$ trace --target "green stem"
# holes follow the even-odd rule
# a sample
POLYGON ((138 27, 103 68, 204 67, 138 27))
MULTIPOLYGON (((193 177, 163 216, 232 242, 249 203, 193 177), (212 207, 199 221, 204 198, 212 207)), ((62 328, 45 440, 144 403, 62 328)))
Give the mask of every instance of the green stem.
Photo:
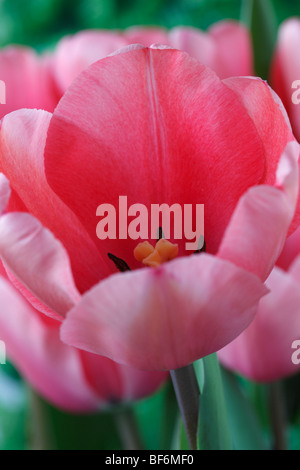
POLYGON ((277 32, 277 20, 273 4, 271 0, 242 0, 241 20, 247 25, 251 33, 254 59, 255 74, 264 79, 268 79, 269 77, 272 56, 276 42, 277 32))
POLYGON ((287 438, 286 434, 287 430, 286 419, 286 414, 285 403, 281 383, 275 382, 269 385, 270 418, 274 441, 273 446, 273 450, 287 450, 287 438))
POLYGON ((55 438, 51 421, 49 414, 43 400, 36 392, 29 388, 30 410, 30 427, 29 432, 30 446, 31 450, 56 450, 55 438))
POLYGON ((185 367, 170 371, 174 389, 184 425, 191 450, 197 450, 197 432, 198 424, 199 402, 199 389, 193 365, 191 364, 185 367))
POLYGON ((117 427, 123 446, 123 450, 139 450, 143 449, 143 445, 141 439, 133 410, 129 407, 124 406, 117 410, 114 415, 117 427))

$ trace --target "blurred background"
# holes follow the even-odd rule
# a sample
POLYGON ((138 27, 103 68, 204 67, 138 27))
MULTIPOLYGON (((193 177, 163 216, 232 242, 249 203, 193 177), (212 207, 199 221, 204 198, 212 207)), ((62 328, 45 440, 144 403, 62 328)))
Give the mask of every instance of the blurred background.
MULTIPOLYGON (((169 28, 181 25, 190 25, 204 30, 217 21, 224 19, 233 19, 247 21, 247 5, 251 0, 97 0, 0 0, 0 47, 12 44, 23 44, 31 46, 40 51, 54 47, 57 41, 64 35, 91 28, 114 29, 122 29, 136 25, 155 25, 169 28)), ((0 450, 29 448, 76 449, 117 449, 121 444, 116 429, 116 422, 109 412, 94 416, 73 416, 56 409, 39 398, 24 382, 12 365, 8 363, 0 366, 0 450)), ((172 388, 169 383, 160 392, 136 405, 134 411, 148 449, 167 449, 171 444, 169 440, 177 407, 172 388)), ((289 436, 289 449, 300 449, 300 382, 297 376, 283 382, 287 393, 287 407, 290 419, 289 436)), ((268 420, 267 388, 239 378, 241 385, 251 399, 251 404, 256 410, 265 433, 260 442, 256 441, 252 446, 264 448, 263 439, 269 439, 268 420)), ((271 44, 259 41, 259 48, 264 44, 270 59, 270 49, 275 42, 277 29, 281 22, 287 18, 295 15, 300 16, 300 0, 272 0, 274 15, 269 19, 271 24, 271 44)), ((236 407, 237 401, 231 405, 236 407)))
MULTIPOLYGON (((4 46, 11 43, 21 43, 34 46, 39 49, 54 44, 61 36, 86 28, 124 28, 134 25, 159 25, 169 28, 179 25, 191 25, 199 28, 205 29, 213 23, 224 18, 240 19, 241 15, 242 3, 250 3, 251 0, 244 1, 240 0, 153 0, 149 1, 137 0, 0 0, 0 45, 4 46)), ((300 15, 300 0, 273 0, 277 23, 292 15, 300 15)))

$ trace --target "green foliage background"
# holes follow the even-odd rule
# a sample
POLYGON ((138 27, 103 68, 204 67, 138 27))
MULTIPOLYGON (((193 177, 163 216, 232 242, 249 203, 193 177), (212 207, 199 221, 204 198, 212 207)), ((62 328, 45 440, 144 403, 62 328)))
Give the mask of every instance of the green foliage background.
MULTIPOLYGON (((87 28, 125 28, 136 24, 159 25, 169 28, 178 25, 190 25, 204 29, 214 22, 226 18, 240 19, 242 0, 153 0, 149 1, 139 0, 1 0, 0 5, 0 46, 12 43, 21 43, 31 45, 40 48, 53 43, 64 34, 87 28)), ((276 13, 277 23, 292 15, 300 15, 300 0, 273 0, 276 13)))

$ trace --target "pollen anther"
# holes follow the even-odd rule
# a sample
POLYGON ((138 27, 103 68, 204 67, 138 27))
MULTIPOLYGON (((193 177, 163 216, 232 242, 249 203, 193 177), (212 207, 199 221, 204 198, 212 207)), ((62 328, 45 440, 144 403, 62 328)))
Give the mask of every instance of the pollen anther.
POLYGON ((178 254, 178 245, 172 243, 165 239, 161 238, 154 247, 148 242, 146 241, 138 244, 134 251, 134 255, 137 260, 148 266, 156 267, 167 261, 174 259, 178 254))

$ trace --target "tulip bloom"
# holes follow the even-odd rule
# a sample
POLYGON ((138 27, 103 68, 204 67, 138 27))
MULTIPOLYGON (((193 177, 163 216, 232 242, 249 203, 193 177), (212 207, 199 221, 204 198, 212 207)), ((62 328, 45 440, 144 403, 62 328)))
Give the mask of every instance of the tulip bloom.
POLYGON ((211 68, 222 78, 233 76, 248 76, 253 75, 253 61, 251 41, 249 32, 241 23, 230 21, 221 21, 214 24, 205 32, 195 28, 187 27, 177 27, 168 31, 162 28, 132 27, 123 32, 117 31, 94 30, 82 31, 71 36, 64 37, 58 42, 53 55, 53 73, 59 89, 64 93, 67 88, 77 76, 82 71, 94 62, 105 57, 126 45, 135 44, 141 44, 145 46, 149 46, 154 43, 167 45, 184 51, 205 65, 211 68))
POLYGON ((0 51, 0 79, 3 85, 3 96, 6 100, 0 100, 0 119, 6 114, 21 108, 40 108, 49 111, 53 111, 60 96, 57 90, 51 71, 50 58, 46 55, 39 56, 34 50, 28 47, 14 46, 8 46, 0 51))
POLYGON ((298 48, 300 41, 300 20, 296 18, 292 18, 283 22, 279 28, 278 39, 273 61, 270 80, 272 86, 281 98, 290 118, 294 134, 299 142, 300 138, 300 95, 299 91, 300 85, 300 64, 298 48))
POLYGON ((266 283, 271 292, 260 301, 256 317, 249 327, 234 341, 218 353, 221 362, 227 367, 243 375, 251 380, 259 382, 268 382, 284 378, 300 371, 300 364, 293 360, 294 349, 293 345, 300 340, 300 228, 288 238, 281 254, 276 264, 266 283))
POLYGON ((62 323, 61 338, 68 344, 128 366, 147 370, 170 370, 184 366, 223 347, 239 335, 254 318, 258 301, 267 291, 263 284, 280 252, 287 234, 298 222, 298 163, 299 147, 292 135, 281 104, 264 81, 252 78, 219 79, 216 74, 185 53, 164 47, 134 46, 96 62, 77 78, 62 99, 52 115, 42 111, 19 111, 3 118, 0 136, 0 167, 11 183, 12 191, 6 211, 0 221, 0 252, 8 277, 36 309, 62 323), (205 206, 205 253, 191 255, 185 251, 185 240, 178 240, 178 258, 174 249, 170 258, 163 247, 153 247, 155 259, 172 259, 155 268, 142 264, 135 240, 98 240, 96 233, 96 208, 102 203, 118 204, 120 195, 127 195, 129 205, 139 202, 149 208, 152 203, 180 204, 199 203, 205 206), (120 267, 131 269, 118 273, 116 258, 120 267))

